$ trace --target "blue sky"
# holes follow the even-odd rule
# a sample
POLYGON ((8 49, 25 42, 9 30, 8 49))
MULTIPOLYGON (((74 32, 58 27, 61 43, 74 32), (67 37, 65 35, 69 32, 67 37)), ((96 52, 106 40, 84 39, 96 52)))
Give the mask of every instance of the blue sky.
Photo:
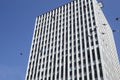
MULTIPOLYGON (((68 2, 73 1, 71 0, 0 0, 0 80, 24 80, 26 72, 27 65, 30 48, 32 39, 32 37, 34 26, 36 16, 40 15, 41 14, 57 7, 68 2), (20 54, 22 51, 23 55, 21 56, 20 54)), ((117 17, 120 17, 120 4, 119 6, 120 0, 101 0, 104 4, 103 10, 110 24, 112 29, 120 29, 120 21, 115 21, 116 16, 117 17)), ((120 57, 120 33, 114 33, 115 40, 117 48, 119 55, 119 59, 120 57)))

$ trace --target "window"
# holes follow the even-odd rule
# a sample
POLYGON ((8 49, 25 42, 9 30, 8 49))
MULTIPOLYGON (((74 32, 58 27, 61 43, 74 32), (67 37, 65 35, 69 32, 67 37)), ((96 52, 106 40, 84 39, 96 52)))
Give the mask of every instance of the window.
POLYGON ((100 73, 100 77, 103 77, 102 66, 100 62, 99 67, 100 73))
POLYGON ((57 80, 59 79, 59 73, 57 73, 57 80))
POLYGON ((92 73, 89 73, 89 76, 90 80, 92 80, 92 73))
POLYGON ((88 62, 89 64, 91 62, 90 57, 90 52, 91 51, 87 50, 88 62))
POLYGON ((99 47, 97 47, 97 51, 98 61, 100 58, 100 54, 99 47))
POLYGON ((87 80, 87 76, 84 76, 84 80, 87 80))
POLYGON ((95 61, 95 53, 94 48, 92 51, 93 61, 95 61))
POLYGON ((63 78, 63 66, 61 66, 61 78, 63 78))
POLYGON ((70 71, 70 76, 72 76, 72 71, 70 71))

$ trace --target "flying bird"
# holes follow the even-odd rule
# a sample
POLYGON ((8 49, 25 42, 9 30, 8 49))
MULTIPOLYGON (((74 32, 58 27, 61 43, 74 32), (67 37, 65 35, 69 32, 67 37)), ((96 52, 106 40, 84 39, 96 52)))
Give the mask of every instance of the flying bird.
POLYGON ((115 20, 118 21, 119 19, 120 18, 116 17, 115 20))
POLYGON ((108 24, 103 24, 105 26, 108 24))
POLYGON ((103 32, 100 34, 104 35, 106 33, 103 32))
POLYGON ((21 57, 23 54, 24 53, 20 53, 21 57))
POLYGON ((114 32, 120 32, 120 30, 111 30, 114 32))

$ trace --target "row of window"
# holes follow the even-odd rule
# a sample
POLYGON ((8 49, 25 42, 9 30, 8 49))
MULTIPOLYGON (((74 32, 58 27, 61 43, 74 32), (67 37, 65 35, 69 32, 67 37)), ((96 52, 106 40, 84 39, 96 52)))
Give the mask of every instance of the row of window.
MULTIPOLYGON (((70 4, 63 5, 62 7, 60 7, 53 10, 52 11, 48 12, 40 16, 40 17, 43 16, 45 19, 47 19, 46 15, 49 15, 48 18, 49 18, 50 16, 53 17, 53 15, 56 15, 57 14, 58 15, 58 14, 61 15, 62 14, 64 15, 64 13, 61 12, 65 12, 67 15, 68 11, 71 13, 71 10, 73 9, 73 11, 76 11, 77 12, 79 8, 79 10, 82 11, 82 7, 83 7, 83 9, 87 8, 89 12, 89 5, 93 5, 93 3, 92 2, 89 2, 87 1, 87 3, 85 4, 85 1, 82 2, 80 1, 80 3, 78 3, 78 1, 73 1, 73 2, 71 2, 70 4), (82 3, 86 5, 82 6, 82 3), (53 14, 49 15, 52 12, 53 14), (79 4, 79 6, 78 5, 79 4), (75 4, 76 4, 76 5, 75 4), (60 13, 60 14, 59 14, 60 13)), ((38 16, 38 19, 39 19, 39 16, 38 16)), ((44 19, 42 19, 42 22, 44 19)), ((93 7, 91 9, 93 9, 93 7)))
MULTIPOLYGON (((43 18, 43 19, 40 19, 41 22, 42 22, 42 25, 41 26, 44 26, 45 24, 47 24, 47 29, 49 25, 48 26, 49 22, 46 22, 47 19, 45 19, 43 18), (43 20, 44 22, 42 22, 43 20), (43 24, 44 24, 44 25, 43 24)), ((58 24, 58 21, 57 20, 58 20, 58 18, 54 20, 56 21, 56 24, 58 24)), ((53 18, 50 19, 51 20, 50 23, 52 22, 54 19, 53 18)), ((90 12, 88 11, 88 16, 90 16, 90 12)), ((71 19, 72 14, 70 13, 70 19, 71 19)), ((64 19, 65 17, 63 16, 63 22, 64 22, 64 19)), ((61 18, 59 19, 60 21, 59 23, 61 23, 61 18)), ((78 18, 77 18, 77 22, 79 22, 78 18)), ((73 19, 73 22, 75 22, 75 19, 73 19)), ((74 17, 75 15, 73 15, 73 18, 76 18, 74 17)), ((81 14, 83 14, 81 10, 81 14)), ((47 17, 47 16, 43 16, 43 17, 47 17)), ((63 12, 63 13, 66 13, 66 12, 63 12)), ((95 14, 92 12, 92 14, 95 14)), ((48 21, 49 21, 49 18, 48 18, 48 21)), ((81 21, 82 21, 82 18, 81 18, 81 21)), ((70 23, 71 23, 71 20, 70 20, 70 23)), ((69 21, 66 21, 66 23, 69 21)), ((56 26, 59 26, 59 25, 56 25, 56 26)), ((55 16, 55 15, 57 16, 56 14, 54 15, 55 16)), ((73 10, 73 12, 75 11, 73 10)), ((76 12, 78 14, 78 12, 76 12)), ((52 13, 51 15, 53 15, 52 13)), ((83 16, 81 15, 81 17, 83 16)), ((50 24, 52 26, 52 24, 50 24)), ((53 29, 55 28, 53 27, 53 29)), ((38 21, 39 19, 37 21, 38 21)), ((64 26, 64 24, 63 25, 64 26)), ((73 7, 74 7, 74 6, 73 7)), ((82 9, 82 8, 81 9, 82 9)), ((88 8, 89 9, 89 8, 88 8)), ((71 11, 71 10, 70 11, 71 11)), ((75 13, 74 13, 75 14, 75 13)), ((86 14, 85 14, 86 15, 86 14)), ((78 15, 77 15, 78 16, 78 15)), ((93 17, 94 18, 94 17, 93 17)), ((90 19, 89 19, 90 20, 90 19)), ((67 24, 66 24, 67 25, 67 24)), ((39 25, 40 26, 40 25, 39 25)), ((37 27, 37 26, 36 26, 37 27)), ((48 31, 48 30, 47 31, 48 31)))
MULTIPOLYGON (((69 72, 67 71, 67 72, 65 72, 65 74, 64 74, 63 69, 64 67, 66 67, 66 66, 61 66, 61 74, 59 72, 60 71, 60 66, 59 67, 57 67, 57 70, 58 72, 56 72, 56 73, 53 71, 53 75, 54 75, 53 80, 55 78, 56 75, 57 80, 59 79, 60 76, 59 75, 61 75, 61 78, 63 78, 64 75, 67 74, 66 76, 68 76, 68 72, 70 77, 68 77, 72 79, 72 75, 76 76, 74 78, 77 78, 76 74, 77 75, 77 70, 78 70, 79 78, 81 78, 81 80, 82 80, 82 75, 84 75, 85 77, 87 77, 87 74, 89 74, 89 78, 91 80, 93 79, 93 76, 92 75, 94 75, 95 79, 98 79, 98 70, 99 70, 99 74, 102 80, 103 74, 102 74, 102 67, 101 64, 99 63, 98 67, 99 69, 97 69, 97 65, 93 65, 93 66, 88 66, 88 71, 89 71, 89 73, 87 73, 87 68, 86 67, 83 67, 83 70, 80 68, 80 69, 76 69, 76 68, 74 68, 74 74, 73 74, 73 70, 71 70, 69 72), (82 74, 82 71, 84 72, 84 74, 82 74), (93 71, 92 71, 92 67, 93 67, 93 71), (93 74, 93 73, 95 73, 93 74)), ((41 80, 43 79, 43 76, 45 76, 45 78, 47 78, 47 76, 50 77, 48 76, 48 73, 49 75, 52 73, 52 69, 45 69, 45 71, 41 71, 41 74, 40 71, 38 72, 37 76, 39 78, 39 77, 41 78, 41 80), (42 76, 40 77, 40 75, 42 76)), ((70 67, 73 65, 70 65, 70 67)), ((54 71, 55 69, 53 69, 54 71)), ((86 78, 85 80, 87 80, 86 78)), ((77 79, 74 79, 77 80, 77 79)), ((67 69, 68 70, 68 69, 67 69)), ((31 75, 32 76, 32 75, 31 75)))
MULTIPOLYGON (((39 63, 40 61, 39 69, 42 68, 44 69, 45 67, 48 68, 48 64, 49 64, 49 68, 52 68, 52 63, 53 61, 52 61, 52 57, 53 57, 52 55, 50 56, 50 60, 48 60, 49 59, 49 56, 47 56, 46 60, 47 59, 47 62, 45 63, 45 58, 42 59, 42 62, 41 59, 40 59, 39 63), (41 64, 43 62, 43 64, 41 64), (47 65, 45 66, 45 65, 47 65), (49 61, 49 62, 48 61, 49 61), (51 62, 50 62, 51 61, 51 62), (41 67, 40 67, 41 66, 41 67)), ((87 51, 87 54, 86 54, 88 56, 87 58, 88 58, 88 64, 90 64, 91 63, 90 54, 89 50, 87 51)), ((57 63, 59 65, 59 63, 60 61, 59 61, 60 60, 59 57, 60 57, 60 54, 57 54, 58 55, 58 60, 56 60, 55 56, 56 57, 56 54, 54 54, 54 61, 57 61, 57 63)), ((83 64, 84 64, 84 66, 86 66, 86 60, 85 60, 85 52, 83 52, 83 64)), ((78 63, 80 68, 81 68, 81 60, 80 59, 81 59, 81 54, 78 54, 78 56, 80 58, 78 63)), ((94 49, 92 50, 92 57, 93 57, 93 61, 97 61, 95 60, 95 52, 94 52, 94 49)), ((69 59, 70 59, 71 63, 69 64, 70 65, 70 69, 72 67, 72 63, 74 62, 72 61, 72 56, 71 56, 72 54, 70 55, 69 59)), ((64 58, 64 53, 62 54, 61 65, 63 65, 64 64, 64 61, 63 58, 64 58)), ((100 52, 99 52, 99 47, 96 50, 97 50, 97 54, 98 56, 97 57, 98 57, 98 59, 100 59, 100 52)), ((74 67, 76 68, 76 64, 77 64, 76 62, 78 61, 75 61, 76 60, 76 55, 74 55, 74 59, 75 59, 74 61, 75 61, 74 63, 74 67)), ((34 65, 34 61, 32 65, 34 65)), ((31 66, 31 62, 29 66, 31 66)), ((55 62, 54 63, 53 65, 55 65, 55 62)), ((55 69, 55 66, 54 69, 55 69)), ((38 64, 37 65, 38 66, 38 64)), ((67 61, 67 60, 66 60, 67 61)))

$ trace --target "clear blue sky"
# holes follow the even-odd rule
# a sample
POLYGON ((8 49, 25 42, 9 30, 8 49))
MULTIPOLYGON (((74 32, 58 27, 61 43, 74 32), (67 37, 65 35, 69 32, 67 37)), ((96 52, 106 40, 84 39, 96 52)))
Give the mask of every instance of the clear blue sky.
MULTIPOLYGON (((68 2, 73 1, 71 0, 0 0, 0 80, 24 80, 26 72, 27 65, 30 48, 32 39, 33 30, 36 16, 40 15, 41 14, 57 7, 68 2), (23 55, 21 57, 20 54, 22 51, 23 55)), ((120 17, 120 0, 100 0, 104 3, 104 7, 103 10, 110 24, 113 29, 120 29, 120 21, 115 21, 115 17, 120 17)), ((120 57, 120 33, 114 33, 115 40, 117 48, 119 55, 119 59, 120 57)))

